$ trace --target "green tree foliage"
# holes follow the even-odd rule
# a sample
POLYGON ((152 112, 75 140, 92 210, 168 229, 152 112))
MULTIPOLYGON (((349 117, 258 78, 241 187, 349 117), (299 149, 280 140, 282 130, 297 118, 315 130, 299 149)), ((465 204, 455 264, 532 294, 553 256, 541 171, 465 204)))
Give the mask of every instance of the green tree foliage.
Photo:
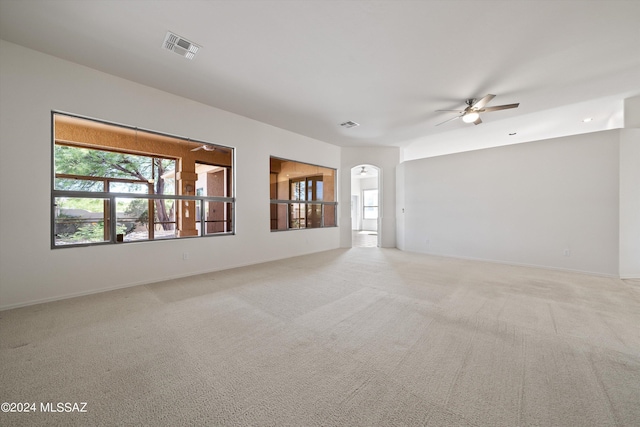
MULTIPOLYGON (((55 145, 55 167, 56 173, 98 179, 76 179, 62 178, 56 179, 56 188, 60 190, 99 192, 105 191, 103 178, 136 180, 154 183, 154 194, 174 194, 175 190, 166 188, 166 182, 162 176, 167 172, 175 169, 175 161, 168 159, 77 147, 61 145, 55 145)), ((164 223, 172 221, 163 200, 155 200, 155 218, 161 222, 165 230, 173 229, 173 224, 164 223)))
POLYGON ((84 148, 59 145, 55 145, 55 153, 56 173, 93 177, 136 179, 143 181, 148 181, 153 178, 153 162, 154 158, 150 157, 142 156, 84 148))
POLYGON ((128 205, 124 212, 129 218, 135 218, 139 222, 148 227, 149 217, 148 206, 149 208, 148 202, 144 199, 133 199, 128 205))
MULTIPOLYGON (((104 227, 104 221, 99 222, 86 224, 79 227, 77 231, 68 237, 71 241, 76 242, 99 242, 104 241, 105 234, 104 227)), ((118 224, 116 227, 116 234, 124 234, 126 230, 126 226, 118 224)))

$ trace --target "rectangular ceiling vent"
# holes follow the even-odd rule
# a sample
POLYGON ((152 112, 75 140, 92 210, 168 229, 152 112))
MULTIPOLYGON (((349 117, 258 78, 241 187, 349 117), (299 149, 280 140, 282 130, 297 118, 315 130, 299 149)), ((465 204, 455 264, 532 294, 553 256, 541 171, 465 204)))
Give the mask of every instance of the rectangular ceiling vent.
POLYGON ((359 124, 353 121, 347 121, 342 123, 339 125, 345 128, 351 128, 359 126, 359 124))
POLYGON ((201 47, 186 39, 171 32, 167 32, 163 45, 163 48, 174 52, 189 59, 193 59, 200 48, 201 47))

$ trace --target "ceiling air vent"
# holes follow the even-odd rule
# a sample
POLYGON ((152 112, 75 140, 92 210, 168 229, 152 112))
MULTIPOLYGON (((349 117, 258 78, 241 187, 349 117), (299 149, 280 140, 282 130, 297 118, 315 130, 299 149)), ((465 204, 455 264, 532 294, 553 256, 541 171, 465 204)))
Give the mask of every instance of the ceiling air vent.
POLYGON ((342 123, 339 125, 345 128, 351 128, 359 126, 359 124, 353 121, 347 121, 342 123))
POLYGON ((163 48, 170 50, 176 53, 189 59, 193 59, 200 48, 201 47, 186 39, 171 32, 167 32, 163 45, 163 48))

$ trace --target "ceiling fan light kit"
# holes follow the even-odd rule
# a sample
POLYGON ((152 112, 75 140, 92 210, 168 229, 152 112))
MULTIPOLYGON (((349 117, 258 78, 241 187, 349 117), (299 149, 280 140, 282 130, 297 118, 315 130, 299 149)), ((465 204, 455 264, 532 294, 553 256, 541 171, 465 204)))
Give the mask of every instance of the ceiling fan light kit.
POLYGON ((437 110, 437 112, 454 112, 458 114, 457 116, 435 125, 438 126, 453 120, 460 118, 466 123, 472 123, 476 125, 481 124, 482 120, 480 116, 480 113, 516 108, 519 106, 519 103, 502 105, 491 107, 484 107, 497 95, 488 94, 482 98, 478 99, 471 98, 466 100, 467 107, 463 110, 437 110))
POLYGON ((462 116, 462 120, 466 123, 472 123, 476 121, 480 116, 479 113, 475 112, 469 112, 471 113, 467 113, 462 116))

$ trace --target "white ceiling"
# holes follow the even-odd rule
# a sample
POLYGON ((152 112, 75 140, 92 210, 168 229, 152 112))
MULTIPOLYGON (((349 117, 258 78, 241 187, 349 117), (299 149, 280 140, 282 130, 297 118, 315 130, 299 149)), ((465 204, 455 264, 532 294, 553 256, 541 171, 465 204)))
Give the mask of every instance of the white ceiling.
POLYGON ((5 40, 298 133, 341 146, 372 146, 433 147, 435 152, 456 141, 466 141, 458 151, 473 148, 475 136, 518 142, 622 126, 622 99, 640 94, 640 1, 496 1, 480 0, 458 1, 332 1, 66 0, 0 0, 0 38, 5 40), (520 102, 520 108, 484 114, 481 126, 468 125, 459 120, 435 127, 452 115, 434 110, 463 108, 465 98, 479 98, 490 92, 497 95, 489 106, 520 102), (160 47, 168 30, 203 46, 192 62, 160 47), (338 125, 348 119, 362 124, 347 130, 338 125), (590 124, 580 122, 586 116, 595 118, 590 124))

